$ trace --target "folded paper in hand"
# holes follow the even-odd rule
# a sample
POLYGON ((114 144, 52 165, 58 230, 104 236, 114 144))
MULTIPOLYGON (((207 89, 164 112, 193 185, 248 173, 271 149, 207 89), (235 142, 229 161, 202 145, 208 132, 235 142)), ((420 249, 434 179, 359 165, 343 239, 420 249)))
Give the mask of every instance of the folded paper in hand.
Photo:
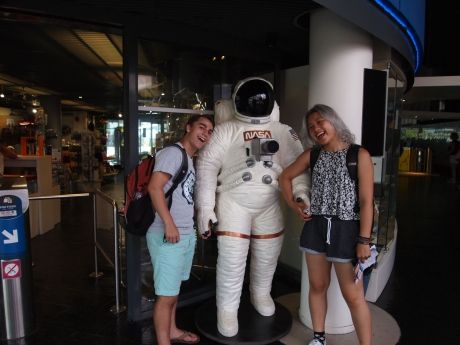
POLYGON ((370 257, 363 262, 362 262, 358 260, 354 268, 354 282, 357 283, 362 277, 364 270, 375 264, 378 253, 375 245, 370 246, 370 253, 371 253, 370 257))

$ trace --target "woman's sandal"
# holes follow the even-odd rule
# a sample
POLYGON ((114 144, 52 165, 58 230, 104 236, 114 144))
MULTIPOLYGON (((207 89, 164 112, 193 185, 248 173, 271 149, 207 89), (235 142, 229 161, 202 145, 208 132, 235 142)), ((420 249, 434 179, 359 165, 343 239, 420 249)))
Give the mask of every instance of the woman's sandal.
POLYGON ((175 343, 188 344, 195 344, 199 343, 200 339, 200 338, 198 335, 188 331, 183 331, 183 332, 180 336, 173 338, 170 339, 171 344, 175 343))

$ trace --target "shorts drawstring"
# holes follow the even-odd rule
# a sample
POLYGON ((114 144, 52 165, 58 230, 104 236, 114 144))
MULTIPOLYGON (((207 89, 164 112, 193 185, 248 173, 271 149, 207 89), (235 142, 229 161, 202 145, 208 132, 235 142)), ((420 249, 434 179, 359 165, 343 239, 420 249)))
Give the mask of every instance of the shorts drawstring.
POLYGON ((330 244, 330 239, 331 225, 331 221, 332 217, 323 217, 328 220, 327 229, 327 234, 326 243, 329 244, 330 244))

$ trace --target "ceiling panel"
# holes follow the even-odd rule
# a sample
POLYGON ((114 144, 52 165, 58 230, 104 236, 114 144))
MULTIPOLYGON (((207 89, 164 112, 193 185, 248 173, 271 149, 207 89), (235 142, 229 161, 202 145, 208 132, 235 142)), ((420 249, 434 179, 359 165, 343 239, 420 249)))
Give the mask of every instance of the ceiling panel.
MULTIPOLYGON (((318 6, 312 1, 297 0, 284 2, 265 0, 203 0, 109 1, 20 1, 3 1, 0 7, 0 39, 7 48, 6 53, 0 54, 0 73, 16 78, 17 86, 43 88, 68 100, 69 105, 83 95, 83 101, 93 103, 97 108, 104 107, 109 111, 117 112, 121 109, 122 79, 122 27, 131 20, 139 29, 139 36, 149 40, 165 41, 166 45, 157 44, 155 51, 140 51, 140 69, 151 70, 164 61, 177 51, 171 51, 169 42, 185 48, 178 54, 184 54, 188 47, 192 50, 202 49, 228 56, 228 63, 232 63, 232 57, 252 60, 253 64, 247 64, 246 69, 257 68, 256 63, 260 59, 260 68, 288 67, 307 63, 307 32, 295 25, 295 17, 318 6), (45 16, 34 16, 33 12, 48 14, 45 16)), ((241 72, 241 67, 235 66, 235 71, 241 72)))

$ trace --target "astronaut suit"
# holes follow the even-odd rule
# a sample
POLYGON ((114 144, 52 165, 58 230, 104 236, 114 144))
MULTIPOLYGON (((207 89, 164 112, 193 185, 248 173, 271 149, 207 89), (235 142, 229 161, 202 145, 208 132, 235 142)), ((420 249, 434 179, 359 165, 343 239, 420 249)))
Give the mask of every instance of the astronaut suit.
MULTIPOLYGON (((247 255, 250 247, 250 291, 251 303, 262 316, 272 316, 275 312, 275 305, 270 295, 273 277, 283 242, 284 225, 279 199, 278 177, 284 168, 294 161, 304 150, 297 135, 290 127, 279 122, 279 109, 274 100, 273 87, 269 82, 261 78, 247 78, 238 83, 232 96, 232 101, 220 101, 216 106, 216 126, 210 140, 200 153, 197 162, 196 204, 198 228, 201 234, 209 230, 210 224, 217 224, 218 253, 216 275, 217 328, 222 335, 230 337, 238 333, 238 311, 245 272, 247 255), (226 121, 218 123, 223 116, 226 121)), ((295 197, 308 201, 309 184, 306 173, 293 180, 293 190, 295 197)))

